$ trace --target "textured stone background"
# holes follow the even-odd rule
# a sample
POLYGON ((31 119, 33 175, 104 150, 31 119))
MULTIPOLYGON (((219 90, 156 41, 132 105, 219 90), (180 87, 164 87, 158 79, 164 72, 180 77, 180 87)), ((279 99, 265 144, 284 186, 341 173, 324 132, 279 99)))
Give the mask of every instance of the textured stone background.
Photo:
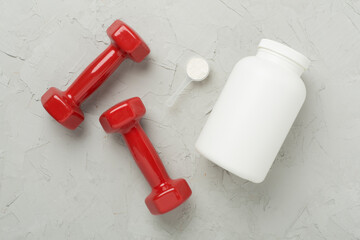
POLYGON ((360 0, 201 0, 118 1, 114 0, 0 0, 0 239, 232 239, 360 239, 360 19, 360 0), (303 76, 308 92, 307 99, 266 180, 261 184, 250 183, 232 175, 200 157, 194 148, 195 141, 234 64, 241 58, 255 53, 259 40, 265 37, 286 43, 310 57, 313 65, 303 76), (172 212, 162 216, 151 216, 143 202, 150 190, 119 135, 106 135, 98 121, 99 114, 114 104, 132 96, 141 96, 149 111, 142 123, 172 177, 186 177, 194 192, 188 202, 172 212), (138 64, 127 61, 114 74, 83 106, 86 118, 80 128, 75 131, 66 130, 54 121, 43 109, 39 99, 50 85, 64 90, 76 77, 110 42, 104 31, 117 18, 127 21, 148 43, 152 52, 145 62, 138 64), (211 76, 206 82, 190 85, 183 93, 173 109, 166 108, 164 102, 184 78, 184 65, 188 57, 197 54, 206 57, 212 68, 211 76))

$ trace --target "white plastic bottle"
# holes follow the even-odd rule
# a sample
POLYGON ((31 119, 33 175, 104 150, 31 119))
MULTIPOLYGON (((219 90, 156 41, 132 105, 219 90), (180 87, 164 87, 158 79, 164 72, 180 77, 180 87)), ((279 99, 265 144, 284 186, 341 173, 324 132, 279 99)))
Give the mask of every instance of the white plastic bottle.
POLYGON ((268 39, 264 39, 260 42, 256 56, 245 57, 237 63, 232 72, 203 129, 196 143, 196 149, 205 157, 221 167, 238 176, 256 183, 262 182, 266 176, 292 125, 306 97, 306 91, 305 86, 300 76, 309 66, 310 60, 303 55, 285 45, 268 39))

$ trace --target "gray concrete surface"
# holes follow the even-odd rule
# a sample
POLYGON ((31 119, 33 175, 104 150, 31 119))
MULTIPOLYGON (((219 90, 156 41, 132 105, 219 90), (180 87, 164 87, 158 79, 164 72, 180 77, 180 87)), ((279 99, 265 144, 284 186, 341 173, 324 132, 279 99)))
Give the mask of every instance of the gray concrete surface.
POLYGON ((127 1, 105 0, 0 0, 0 239, 207 239, 360 239, 360 0, 308 0, 187 0, 177 1, 165 0, 151 1, 141 0, 127 1), (308 91, 307 99, 266 180, 261 184, 252 184, 230 174, 202 158, 194 149, 194 143, 234 64, 241 58, 255 53, 260 38, 270 38, 287 44, 311 58, 313 64, 303 77, 308 91), (194 192, 188 202, 172 212, 162 216, 151 216, 143 202, 150 190, 119 135, 106 135, 98 121, 99 115, 114 104, 132 96, 141 96, 149 111, 142 123, 172 177, 185 177, 194 192), (143 36, 153 52, 141 65, 126 61, 115 73, 83 106, 86 119, 77 131, 67 130, 54 121, 43 109, 40 102, 41 95, 51 86, 65 89, 76 77, 110 42, 104 31, 117 18, 124 20, 143 36), (182 94, 173 109, 166 108, 164 102, 185 77, 184 65, 188 57, 198 53, 209 61, 212 71, 209 79, 199 84, 192 84, 182 94))

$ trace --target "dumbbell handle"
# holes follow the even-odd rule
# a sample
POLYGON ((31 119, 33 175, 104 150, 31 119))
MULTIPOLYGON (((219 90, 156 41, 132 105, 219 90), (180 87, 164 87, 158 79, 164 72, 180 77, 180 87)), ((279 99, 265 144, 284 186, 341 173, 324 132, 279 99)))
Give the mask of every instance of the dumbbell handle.
POLYGON ((112 43, 85 69, 65 92, 66 95, 71 99, 78 105, 82 102, 88 97, 109 77, 121 63, 125 59, 125 55, 112 43))
POLYGON ((127 132, 123 134, 125 141, 137 164, 140 169, 150 185, 153 188, 157 187, 168 180, 169 180, 169 177, 162 162, 157 153, 151 142, 144 131, 139 122, 137 122, 134 127, 127 132))

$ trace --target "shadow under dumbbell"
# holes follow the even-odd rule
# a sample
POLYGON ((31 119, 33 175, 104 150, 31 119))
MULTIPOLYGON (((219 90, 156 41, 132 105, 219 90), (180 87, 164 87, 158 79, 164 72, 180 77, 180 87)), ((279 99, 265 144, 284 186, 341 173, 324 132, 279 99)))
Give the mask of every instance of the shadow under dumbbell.
POLYGON ((171 211, 162 215, 158 215, 154 217, 158 223, 163 228, 172 233, 178 232, 182 232, 190 223, 192 219, 196 214, 196 207, 195 203, 191 197, 188 200, 178 207, 171 211))
POLYGON ((74 130, 70 130, 72 129, 65 128, 49 115, 47 115, 46 118, 47 123, 44 124, 49 125, 49 127, 47 127, 48 131, 54 132, 55 135, 59 135, 60 136, 64 134, 69 136, 73 139, 79 139, 83 138, 84 134, 84 126, 85 124, 83 123, 77 128, 74 130), (50 126, 51 124, 51 128, 50 126))

